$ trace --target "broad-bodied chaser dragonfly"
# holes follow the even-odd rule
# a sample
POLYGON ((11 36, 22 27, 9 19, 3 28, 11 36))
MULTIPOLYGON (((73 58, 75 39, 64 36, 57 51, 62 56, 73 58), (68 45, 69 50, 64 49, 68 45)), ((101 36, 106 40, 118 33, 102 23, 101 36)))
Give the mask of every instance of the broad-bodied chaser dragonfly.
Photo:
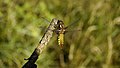
MULTIPOLYGON (((58 36, 57 35, 58 44, 62 50, 64 42, 64 35, 66 32, 70 32, 66 30, 68 27, 69 26, 73 24, 73 23, 69 25, 66 27, 65 26, 62 20, 58 20, 56 27, 55 25, 55 30, 53 30, 58 36)), ((77 30, 73 30, 76 31, 80 31, 81 29, 77 30)), ((49 21, 42 17, 44 19, 48 22, 49 22, 49 21)))

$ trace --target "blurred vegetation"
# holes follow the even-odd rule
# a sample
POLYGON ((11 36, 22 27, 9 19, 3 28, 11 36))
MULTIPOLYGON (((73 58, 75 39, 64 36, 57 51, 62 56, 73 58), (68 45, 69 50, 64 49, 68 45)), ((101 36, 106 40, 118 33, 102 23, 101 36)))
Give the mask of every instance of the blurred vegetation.
POLYGON ((64 44, 63 53, 60 49, 60 48, 57 43, 57 36, 55 33, 49 43, 44 50, 37 61, 37 64, 38 68, 119 68, 120 66, 120 13, 120 0, 0 0, 0 68, 21 68, 22 66, 25 62, 24 58, 28 58, 31 55, 38 43, 46 29, 44 29, 38 28, 41 26, 46 26, 46 28, 50 24, 45 22, 41 17, 44 17, 50 21, 51 21, 52 18, 57 18, 63 20, 66 26, 72 23, 75 25, 71 25, 68 29, 69 30, 74 30, 81 29, 81 31, 69 32, 65 34, 65 40, 64 44))

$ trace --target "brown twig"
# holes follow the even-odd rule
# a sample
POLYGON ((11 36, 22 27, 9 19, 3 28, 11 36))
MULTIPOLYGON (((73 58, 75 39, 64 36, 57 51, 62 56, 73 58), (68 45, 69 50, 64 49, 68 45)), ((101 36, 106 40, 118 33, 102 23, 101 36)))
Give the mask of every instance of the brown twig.
POLYGON ((43 36, 38 45, 35 49, 31 56, 27 59, 24 60, 28 60, 23 66, 22 68, 37 68, 37 65, 35 63, 38 58, 38 57, 41 53, 43 49, 45 46, 46 44, 47 46, 47 44, 50 40, 51 36, 52 38, 53 30, 55 30, 55 26, 57 25, 58 20, 54 18, 54 20, 53 18, 49 26, 43 36))

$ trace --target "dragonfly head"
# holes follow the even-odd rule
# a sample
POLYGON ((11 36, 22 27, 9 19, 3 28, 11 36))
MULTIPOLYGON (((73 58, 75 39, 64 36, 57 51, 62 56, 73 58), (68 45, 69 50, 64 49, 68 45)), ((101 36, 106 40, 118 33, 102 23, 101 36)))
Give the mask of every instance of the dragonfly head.
POLYGON ((58 19, 57 26, 58 29, 63 29, 65 27, 63 21, 59 20, 58 19))
POLYGON ((54 24, 56 25, 54 27, 57 29, 63 29, 65 27, 63 21, 61 20, 57 20, 54 24))

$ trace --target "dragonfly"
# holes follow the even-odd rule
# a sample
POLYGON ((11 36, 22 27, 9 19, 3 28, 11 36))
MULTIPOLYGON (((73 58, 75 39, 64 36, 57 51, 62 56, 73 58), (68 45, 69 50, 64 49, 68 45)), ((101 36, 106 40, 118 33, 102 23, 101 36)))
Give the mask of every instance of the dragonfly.
POLYGON ((58 44, 62 50, 63 47, 64 41, 64 35, 66 31, 66 28, 63 22, 64 21, 58 20, 57 25, 56 24, 54 32, 58 35, 57 40, 58 38, 58 44))
MULTIPOLYGON (((62 20, 58 20, 56 26, 55 25, 55 30, 52 31, 55 32, 57 35, 58 45, 59 45, 61 49, 63 49, 64 41, 64 37, 66 32, 70 32, 66 30, 69 26, 73 25, 74 23, 71 24, 65 27, 64 22, 62 20)), ((80 31, 82 29, 77 29, 79 30, 72 30, 75 31, 80 31)), ((43 17, 41 18, 45 19, 48 23, 49 21, 43 17)))

